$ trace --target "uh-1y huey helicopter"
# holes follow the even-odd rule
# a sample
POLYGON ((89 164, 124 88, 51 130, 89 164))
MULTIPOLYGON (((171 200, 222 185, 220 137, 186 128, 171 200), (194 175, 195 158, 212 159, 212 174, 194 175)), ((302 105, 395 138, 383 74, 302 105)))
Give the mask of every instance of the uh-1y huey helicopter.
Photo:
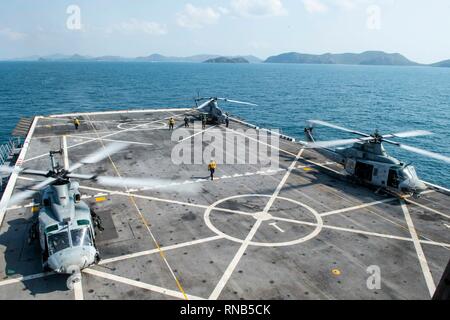
POLYGON ((308 125, 305 129, 305 133, 309 142, 307 147, 317 149, 320 153, 334 161, 343 165, 345 169, 346 174, 360 182, 373 186, 384 189, 399 196, 408 195, 418 196, 427 189, 426 185, 418 176, 414 167, 410 164, 406 164, 395 158, 388 155, 382 143, 387 143, 408 151, 450 163, 450 158, 440 154, 435 153, 393 141, 389 138, 403 138, 427 135, 433 134, 431 132, 422 130, 409 131, 392 134, 382 135, 377 131, 373 134, 368 134, 349 129, 320 120, 309 120, 308 125), (359 138, 316 142, 313 135, 313 125, 317 124, 329 127, 350 133, 361 136, 359 138), (333 150, 328 148, 352 144, 352 147, 340 148, 333 150))
POLYGON ((198 97, 194 99, 196 104, 196 109, 200 112, 202 117, 206 117, 207 123, 217 124, 221 124, 225 123, 227 118, 228 114, 223 112, 218 105, 218 101, 221 101, 231 103, 244 105, 251 106, 258 106, 257 104, 224 98, 212 97, 208 98, 202 97, 198 97), (202 102, 200 105, 197 103, 202 102))
POLYGON ((98 217, 81 198, 78 182, 71 179, 90 180, 102 185, 117 187, 141 187, 173 189, 182 192, 197 192, 191 189, 187 190, 174 186, 172 181, 149 178, 134 178, 88 175, 73 173, 85 164, 93 164, 101 161, 129 146, 123 143, 113 143, 89 155, 67 169, 62 168, 55 159, 56 154, 62 155, 64 150, 50 151, 51 170, 44 171, 22 168, 17 170, 10 167, 0 167, 0 171, 10 173, 15 171, 20 174, 32 175, 45 177, 46 179, 22 192, 14 194, 8 203, 9 206, 19 203, 38 194, 37 200, 39 207, 38 221, 33 225, 30 234, 39 240, 42 256, 42 265, 45 270, 51 270, 57 273, 70 275, 67 281, 67 287, 72 290, 75 283, 81 281, 81 270, 99 262, 100 256, 95 243, 96 227, 102 230, 100 221, 98 217))

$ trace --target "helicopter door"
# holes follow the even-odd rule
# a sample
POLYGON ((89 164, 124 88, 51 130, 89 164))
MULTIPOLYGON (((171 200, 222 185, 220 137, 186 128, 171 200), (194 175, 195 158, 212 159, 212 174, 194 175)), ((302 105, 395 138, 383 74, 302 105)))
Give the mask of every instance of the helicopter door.
POLYGON ((397 170, 391 169, 389 171, 387 186, 395 188, 398 188, 399 184, 399 181, 398 174, 397 170))
POLYGON ((355 176, 365 181, 372 181, 373 171, 373 165, 368 164, 361 162, 357 162, 355 168, 355 176))

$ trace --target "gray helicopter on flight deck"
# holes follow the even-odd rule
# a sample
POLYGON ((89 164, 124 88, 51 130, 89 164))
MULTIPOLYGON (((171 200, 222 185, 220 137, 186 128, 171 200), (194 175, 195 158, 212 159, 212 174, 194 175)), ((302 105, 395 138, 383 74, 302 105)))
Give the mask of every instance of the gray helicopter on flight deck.
POLYGON ((328 158, 344 166, 346 174, 360 182, 373 186, 384 189, 398 195, 409 195, 418 196, 427 189, 427 185, 419 178, 414 167, 409 163, 407 164, 393 157, 388 155, 383 145, 384 142, 412 152, 449 163, 450 163, 450 158, 446 156, 394 141, 388 139, 393 138, 403 138, 428 135, 432 134, 431 132, 422 130, 411 131, 382 135, 377 130, 372 134, 368 134, 357 131, 319 120, 309 120, 305 132, 308 142, 307 147, 316 149, 322 154, 328 158), (314 125, 322 125, 360 136, 359 138, 328 141, 315 141, 313 134, 314 125), (328 148, 340 146, 348 145, 352 143, 351 147, 338 148, 333 150, 328 148))
POLYGON ((250 106, 259 106, 256 104, 223 98, 213 97, 207 98, 203 97, 199 97, 194 99, 196 104, 196 108, 201 114, 201 115, 206 117, 207 123, 216 124, 222 124, 226 122, 227 115, 224 111, 218 107, 218 101, 228 102, 229 103, 245 105, 250 106), (200 105, 197 103, 202 102, 200 105))
POLYGON ((82 199, 79 189, 79 183, 72 179, 89 180, 102 185, 117 187, 160 188, 175 189, 181 192, 196 192, 192 189, 184 190, 173 185, 173 181, 168 181, 150 178, 128 178, 78 174, 73 172, 86 164, 93 164, 101 161, 129 146, 123 143, 112 143, 86 157, 79 162, 66 169, 62 168, 55 160, 55 154, 63 155, 63 150, 49 152, 52 170, 44 171, 23 168, 17 169, 13 167, 0 166, 0 171, 45 177, 46 179, 22 192, 14 194, 8 203, 9 207, 24 200, 38 195, 35 199, 39 206, 39 212, 37 220, 30 232, 31 238, 39 238, 42 257, 42 265, 45 270, 51 270, 57 273, 70 275, 67 281, 67 288, 72 289, 75 283, 81 280, 81 270, 99 262, 100 256, 95 243, 96 227, 101 230, 101 220, 89 207, 82 199))

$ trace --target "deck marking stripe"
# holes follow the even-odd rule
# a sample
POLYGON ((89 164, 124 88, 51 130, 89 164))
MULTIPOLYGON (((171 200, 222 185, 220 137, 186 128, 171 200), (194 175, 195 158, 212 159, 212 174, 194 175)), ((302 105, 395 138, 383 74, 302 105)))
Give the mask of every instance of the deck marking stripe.
POLYGON ((330 211, 328 212, 322 213, 319 215, 323 217, 327 216, 340 213, 357 210, 358 209, 360 209, 372 206, 385 203, 392 202, 395 200, 397 200, 397 198, 391 198, 387 199, 381 200, 355 206, 341 209, 330 211))
MULTIPOLYGON (((99 265, 103 265, 128 259, 140 257, 160 252, 157 248, 152 250, 148 250, 130 254, 120 256, 113 258, 102 260, 100 261, 99 265)), ((223 237, 219 235, 214 236, 206 238, 182 243, 179 244, 166 246, 161 248, 165 251, 167 251, 198 244, 204 243, 221 239, 223 239, 223 237)))
MULTIPOLYGON (((330 229, 334 230, 367 235, 374 236, 383 238, 399 240, 412 242, 413 239, 405 237, 398 236, 386 234, 371 232, 357 229, 353 229, 334 226, 324 224, 322 227, 326 229, 330 229)), ((307 222, 291 219, 273 216, 272 219, 274 220, 287 222, 311 226, 317 226, 317 223, 307 222)), ((445 248, 449 247, 450 249, 450 244, 428 240, 419 240, 420 243, 427 244, 444 247, 445 248)))
POLYGON ((64 165, 64 169, 67 170, 68 170, 70 166, 69 165, 68 151, 67 146, 67 139, 66 135, 63 135, 62 140, 63 138, 63 151, 64 165))
POLYGON ((207 131, 216 127, 218 126, 216 125, 213 126, 198 132, 181 140, 180 140, 176 143, 180 143, 183 142, 187 140, 189 140, 194 137, 207 131))
MULTIPOLYGON (((109 142, 114 142, 130 144, 143 145, 148 146, 152 146, 155 144, 149 143, 140 142, 132 141, 119 140, 111 139, 101 139, 101 140, 109 142)), ((95 140, 96 138, 81 136, 76 136, 68 135, 69 137, 77 139, 91 140, 95 140)))
POLYGON ((53 275, 55 275, 55 273, 53 272, 48 272, 46 273, 41 273, 25 276, 21 276, 19 277, 6 280, 0 281, 0 287, 2 286, 9 285, 26 281, 34 280, 37 279, 53 275))
MULTIPOLYGON (((161 202, 181 205, 184 206, 190 206, 199 208, 203 209, 207 209, 208 207, 207 205, 203 205, 199 204, 184 202, 174 200, 158 198, 150 196, 141 195, 130 192, 123 192, 119 191, 102 189, 84 186, 80 186, 80 189, 82 189, 101 192, 105 192, 109 195, 118 195, 143 199, 156 201, 157 202, 161 202)), ((215 211, 221 211, 230 213, 234 213, 244 215, 253 216, 253 213, 250 213, 241 211, 222 208, 214 208, 215 211)))
MULTIPOLYGON (((253 238, 263 221, 262 219, 257 219, 255 223, 232 260, 214 289, 209 298, 211 300, 217 300, 219 297, 222 291, 228 282, 232 274, 240 261, 253 238)), ((288 170, 267 203, 263 211, 263 212, 268 213, 276 198, 279 194, 281 190, 298 161, 302 154, 305 149, 301 149, 297 155, 295 159, 290 166, 288 170)))
MULTIPOLYGON (((174 279, 178 288, 186 300, 189 300, 181 284, 172 269, 164 253, 150 228, 148 223, 145 218, 142 212, 139 208, 133 196, 131 194, 129 198, 132 203, 136 209, 141 219, 152 239, 157 248, 160 252, 160 254, 174 279)), ((108 157, 113 167, 117 174, 120 178, 122 177, 117 167, 112 159, 110 154, 108 157)), ((103 148, 105 148, 104 142, 100 139, 100 143, 102 144, 103 148)), ((93 127, 94 132, 96 131, 95 126, 91 123, 92 129, 93 127)), ((89 122, 90 120, 89 114, 87 118, 89 122)), ((127 190, 128 188, 126 185, 125 187, 127 190)))
POLYGON ((223 289, 227 283, 236 267, 245 252, 251 241, 261 224, 263 220, 258 219, 247 236, 224 273, 209 298, 209 300, 217 300, 223 289))
POLYGON ((400 202, 405 218, 407 224, 410 232, 419 261, 430 295, 432 298, 436 289, 436 286, 433 279, 425 256, 422 248, 415 228, 411 217, 408 209, 404 200, 400 200, 400 202))
POLYGON ((74 294, 75 300, 84 300, 83 289, 82 284, 82 280, 79 281, 74 284, 74 294))
MULTIPOLYGON (((179 292, 172 290, 149 284, 119 276, 88 268, 83 270, 83 272, 90 275, 99 277, 121 283, 129 285, 158 293, 172 297, 180 299, 184 299, 184 295, 179 292)), ((191 295, 187 295, 189 299, 196 300, 203 300, 205 299, 195 296, 191 295)))
POLYGON ((450 219, 450 216, 447 215, 443 213, 432 208, 430 208, 426 206, 415 201, 409 199, 405 199, 406 201, 412 204, 420 207, 427 210, 442 216, 448 219, 450 219))

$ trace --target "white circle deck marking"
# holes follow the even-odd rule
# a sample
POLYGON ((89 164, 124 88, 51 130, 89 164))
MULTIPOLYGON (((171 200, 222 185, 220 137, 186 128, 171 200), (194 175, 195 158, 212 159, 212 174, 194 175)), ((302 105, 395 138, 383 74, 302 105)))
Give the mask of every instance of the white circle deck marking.
POLYGON ((146 123, 146 121, 130 121, 132 122, 128 122, 117 124, 117 128, 121 130, 138 131, 145 131, 162 129, 168 127, 166 123, 162 121, 158 121, 153 123, 146 123), (141 122, 142 124, 139 128, 133 129, 135 126, 140 124, 141 122))
MULTIPOLYGON (((315 229, 307 235, 301 238, 291 241, 270 243, 268 242, 258 242, 250 241, 249 245, 264 247, 272 247, 291 246, 305 242, 315 237, 321 232, 323 225, 323 220, 316 210, 298 201, 283 197, 276 197, 276 200, 284 200, 293 203, 302 207, 311 213, 316 220, 315 229)), ((226 234, 213 225, 210 219, 211 212, 220 204, 232 199, 251 197, 258 197, 271 198, 273 195, 250 194, 242 195, 233 196, 219 200, 208 207, 205 212, 204 219, 207 226, 215 233, 229 240, 240 243, 244 243, 245 240, 234 237, 226 234)), ((257 212, 252 215, 257 220, 266 221, 274 219, 269 213, 257 212)), ((236 214, 240 214, 237 211, 236 214)))

